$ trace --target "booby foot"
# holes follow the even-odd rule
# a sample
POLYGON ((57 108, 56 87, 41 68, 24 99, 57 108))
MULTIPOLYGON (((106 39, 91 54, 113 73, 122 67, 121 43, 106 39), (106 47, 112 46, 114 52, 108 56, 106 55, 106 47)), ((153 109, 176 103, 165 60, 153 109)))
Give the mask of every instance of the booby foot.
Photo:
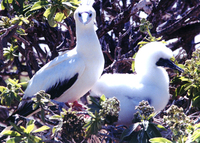
POLYGON ((52 102, 58 105, 58 109, 60 113, 62 110, 62 108, 66 109, 70 108, 63 102, 55 101, 56 100, 51 100, 52 102))
POLYGON ((74 101, 72 107, 74 109, 78 111, 82 111, 86 109, 83 104, 79 103, 78 101, 74 101))

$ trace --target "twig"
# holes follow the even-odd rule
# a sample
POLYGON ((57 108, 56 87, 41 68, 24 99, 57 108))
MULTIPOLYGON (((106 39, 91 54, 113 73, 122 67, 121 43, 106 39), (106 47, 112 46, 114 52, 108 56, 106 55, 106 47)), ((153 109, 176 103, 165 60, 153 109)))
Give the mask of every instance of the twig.
POLYGON ((17 28, 18 24, 18 23, 6 29, 5 33, 0 36, 0 37, 1 42, 3 38, 9 34, 9 32, 15 28, 17 28))
POLYGON ((110 54, 109 47, 107 43, 106 47, 106 51, 103 51, 103 54, 104 52, 113 63, 114 60, 110 54))
POLYGON ((38 46, 35 44, 38 43, 37 33, 34 33, 34 37, 33 40, 34 38, 34 43, 37 54, 39 58, 43 65, 45 65, 44 61, 42 59, 38 50, 38 46))
POLYGON ((100 39, 101 37, 112 29, 114 28, 112 27, 117 27, 117 26, 122 24, 126 22, 130 19, 131 15, 135 14, 137 11, 135 11, 131 13, 132 8, 134 4, 135 3, 131 3, 127 9, 126 10, 119 14, 113 19, 112 20, 109 24, 102 26, 97 30, 97 34, 100 39))
POLYGON ((61 25, 66 27, 68 30, 70 34, 71 43, 70 44, 70 49, 72 49, 75 45, 74 37, 71 27, 68 26, 60 22, 55 22, 61 25))
POLYGON ((13 37, 22 42, 26 45, 30 45, 30 43, 26 40, 20 36, 15 33, 13 36, 13 37))
POLYGON ((198 15, 200 12, 200 5, 196 5, 198 6, 192 8, 184 13, 182 18, 178 20, 172 24, 168 26, 166 26, 164 25, 162 26, 163 28, 160 29, 162 30, 158 30, 158 31, 159 36, 162 32, 162 35, 166 33, 169 35, 170 34, 171 34, 176 31, 182 27, 182 25, 186 25, 187 22, 185 22, 188 18, 194 15, 198 15), (164 27, 165 26, 165 29, 164 27))

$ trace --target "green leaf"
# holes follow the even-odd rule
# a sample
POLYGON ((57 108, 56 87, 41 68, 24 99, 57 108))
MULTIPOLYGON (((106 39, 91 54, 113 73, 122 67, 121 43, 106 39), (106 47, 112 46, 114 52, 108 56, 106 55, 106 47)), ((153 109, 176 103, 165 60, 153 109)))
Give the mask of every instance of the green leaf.
POLYGON ((41 108, 41 116, 42 122, 46 123, 45 122, 45 112, 43 108, 41 108))
POLYGON ((137 45, 144 45, 150 42, 142 41, 137 43, 139 44, 137 45))
POLYGON ((156 114, 154 112, 152 113, 148 116, 147 120, 149 120, 155 116, 156 114))
POLYGON ((21 136, 21 134, 17 133, 19 132, 9 130, 7 131, 2 132, 3 135, 7 135, 12 137, 21 136))
POLYGON ((40 1, 39 1, 35 3, 32 7, 30 11, 31 11, 43 8, 44 7, 49 5, 50 3, 47 1, 42 1, 44 0, 40 1))
POLYGON ((27 33, 25 33, 25 30, 21 28, 20 28, 16 30, 16 33, 20 35, 27 35, 27 33))
POLYGON ((51 7, 50 7, 48 8, 47 8, 43 15, 44 15, 47 19, 50 14, 51 12, 51 7))
POLYGON ((19 127, 15 124, 11 122, 10 123, 19 133, 23 132, 23 129, 19 127))
MULTIPOLYGON (((130 141, 128 141, 128 143, 142 143, 141 139, 139 142, 138 137, 140 135, 141 131, 138 132, 134 132, 134 134, 131 134, 131 138, 130 141)), ((128 140, 129 140, 129 139, 128 140)))
POLYGON ((84 128, 88 128, 86 130, 86 133, 89 128, 87 127, 91 126, 92 122, 91 121, 87 123, 84 125, 84 128))
POLYGON ((150 123, 149 124, 148 128, 146 132, 150 138, 157 137, 162 137, 162 135, 161 134, 155 126, 154 124, 150 123))
POLYGON ((97 101, 94 97, 90 96, 90 101, 92 101, 92 103, 93 103, 100 108, 101 108, 101 104, 100 106, 99 102, 97 102, 97 101))
MULTIPOLYGON (((134 73, 135 71, 135 60, 133 61, 132 62, 131 68, 134 73)), ((135 59, 135 58, 137 54, 136 52, 132 58, 135 59)))
POLYGON ((17 101, 21 101, 21 97, 17 94, 15 94, 15 98, 17 101))
POLYGON ((198 139, 199 141, 200 137, 200 129, 197 130, 196 129, 192 135, 192 141, 194 141, 198 139))
POLYGON ((47 130, 51 129, 50 128, 50 127, 44 125, 44 126, 41 127, 33 131, 33 133, 40 132, 47 130))
POLYGON ((16 85, 18 84, 18 80, 16 80, 16 81, 10 78, 8 78, 8 81, 13 84, 16 85))
POLYGON ((30 125, 35 123, 35 119, 34 121, 33 119, 29 121, 26 126, 30 125))
POLYGON ((31 133, 34 128, 35 125, 33 124, 31 124, 27 126, 26 129, 26 133, 31 133))
POLYGON ((186 67, 182 64, 177 64, 177 66, 183 69, 186 67))
POLYGON ((7 0, 9 1, 7 2, 11 4, 13 1, 14 0, 7 0))
POLYGON ((167 129, 163 126, 162 125, 151 122, 149 123, 152 124, 158 128, 163 129, 161 130, 167 131, 167 129))
MULTIPOLYGON (((20 80, 14 80, 9 78, 8 81, 12 84, 19 88, 22 86, 17 82, 20 80)), ((16 47, 15 45, 14 49, 16 47)))
POLYGON ((105 101, 106 99, 105 95, 103 94, 100 98, 100 103, 105 101))
POLYGON ((175 60, 174 56, 169 59, 173 62, 175 61, 175 60))
POLYGON ((1 5, 2 10, 6 9, 9 10, 10 8, 10 6, 7 0, 2 0, 1 5))
POLYGON ((6 87, 2 86, 0 86, 0 92, 2 92, 6 90, 6 87))
POLYGON ((195 128, 200 128, 200 123, 196 124, 195 123, 195 128))
POLYGON ((188 88, 189 90, 192 86, 192 83, 187 83, 183 85, 182 85, 184 89, 184 91, 188 91, 188 88))
POLYGON ((28 84, 28 82, 23 82, 19 83, 21 86, 24 86, 28 84))
POLYGON ((183 86, 178 86, 180 87, 176 88, 175 93, 175 97, 179 96, 180 94, 180 96, 183 95, 184 95, 184 93, 188 92, 183 89, 185 88, 184 85, 181 85, 183 86))
MULTIPOLYGON (((200 103, 199 105, 200 101, 200 96, 195 97, 193 100, 193 101, 192 105, 196 107, 200 107, 200 103)), ((198 96, 200 94, 200 93, 199 91, 197 94, 198 96)))
POLYGON ((26 128, 22 126, 20 126, 21 132, 22 133, 26 133, 26 128))
POLYGON ((57 8, 58 7, 54 6, 50 8, 50 12, 51 11, 47 18, 49 19, 47 20, 54 20, 54 16, 56 12, 57 8))
POLYGON ((184 81, 187 82, 191 82, 190 79, 183 76, 182 76, 178 78, 180 79, 180 80, 184 82, 184 81))
POLYGON ((33 111, 34 110, 38 108, 39 104, 40 103, 34 103, 32 106, 33 111))
POLYGON ((55 133, 57 129, 58 128, 54 126, 52 129, 52 133, 55 134, 55 133))
POLYGON ((4 3, 3 4, 4 1, 5 0, 1 1, 1 9, 4 10, 5 10, 4 3))
POLYGON ((79 0, 71 0, 72 5, 79 7, 77 6, 82 2, 79 0))
POLYGON ((165 138, 159 137, 155 137, 157 138, 151 138, 149 141, 152 143, 173 143, 171 141, 165 138))
POLYGON ((20 137, 14 137, 9 139, 5 142, 8 143, 19 143, 24 139, 20 137))
POLYGON ((16 93, 15 93, 11 91, 9 92, 10 94, 10 100, 13 101, 16 93))
POLYGON ((131 125, 130 124, 129 128, 128 128, 125 130, 123 132, 120 139, 121 141, 125 140, 123 139, 127 137, 142 123, 135 123, 131 125))
POLYGON ((5 105, 7 106, 11 106, 11 99, 10 98, 6 96, 5 99, 5 105))
POLYGON ((29 20, 28 19, 23 17, 23 18, 20 19, 24 22, 22 23, 29 24, 29 20))
MULTIPOLYGON (((95 118, 95 116, 92 112, 88 111, 88 113, 91 117, 95 118)), ((95 111, 96 113, 96 110, 95 111)))
POLYGON ((61 118, 61 116, 56 114, 56 115, 51 116, 49 119, 55 119, 60 120, 61 118))
POLYGON ((48 8, 44 13, 43 15, 48 19, 48 22, 51 27, 56 27, 57 25, 57 24, 54 19, 54 16, 56 12, 57 7, 55 6, 48 8))
MULTIPOLYGON (((162 35, 161 37, 156 38, 157 41, 160 41, 162 39, 162 35)), ((150 29, 151 29, 151 28, 150 27, 150 29)))
MULTIPOLYGON (((33 142, 34 143, 39 143, 37 142, 41 143, 40 142, 42 139, 40 137, 36 136, 32 136, 33 142)), ((32 140, 31 139, 31 141, 32 141, 32 140)), ((29 142, 28 141, 28 143, 29 143, 29 142)))
POLYGON ((56 14, 54 20, 58 22, 60 22, 67 17, 63 14, 65 13, 59 12, 57 13, 56 14))

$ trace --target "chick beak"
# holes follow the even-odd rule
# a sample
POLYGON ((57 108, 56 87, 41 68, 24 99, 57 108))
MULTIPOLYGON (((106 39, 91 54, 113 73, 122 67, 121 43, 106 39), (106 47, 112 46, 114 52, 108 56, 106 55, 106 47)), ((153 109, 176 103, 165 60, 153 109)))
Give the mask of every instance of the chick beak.
POLYGON ((169 68, 177 70, 181 72, 184 72, 184 70, 173 63, 171 60, 167 59, 160 58, 158 62, 155 64, 158 66, 170 67, 169 68))

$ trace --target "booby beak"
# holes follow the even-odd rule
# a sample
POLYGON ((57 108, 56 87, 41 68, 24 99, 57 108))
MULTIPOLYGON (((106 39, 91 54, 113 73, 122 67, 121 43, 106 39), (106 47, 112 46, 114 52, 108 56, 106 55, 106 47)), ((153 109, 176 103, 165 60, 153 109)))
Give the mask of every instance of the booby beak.
POLYGON ((167 59, 160 58, 158 62, 155 64, 158 66, 170 67, 169 68, 177 70, 181 72, 184 72, 184 70, 173 63, 171 60, 167 59))
POLYGON ((85 25, 89 23, 91 19, 91 14, 87 12, 81 12, 83 13, 79 13, 79 18, 81 22, 85 25))

